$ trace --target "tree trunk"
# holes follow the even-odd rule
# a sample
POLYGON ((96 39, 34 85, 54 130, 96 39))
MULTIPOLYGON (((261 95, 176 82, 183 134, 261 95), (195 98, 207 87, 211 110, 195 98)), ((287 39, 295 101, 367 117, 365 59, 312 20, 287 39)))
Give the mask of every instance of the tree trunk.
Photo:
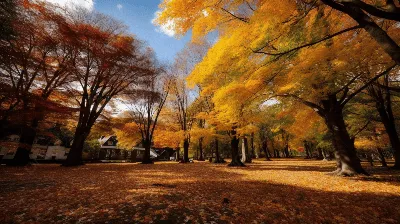
POLYGON ((254 141, 254 133, 251 134, 251 139, 249 140, 251 140, 250 144, 251 148, 251 158, 253 159, 257 158, 257 155, 255 150, 254 141))
POLYGON ((246 142, 248 141, 244 139, 247 139, 245 138, 242 139, 241 152, 241 162, 244 163, 246 162, 246 158, 247 154, 246 152, 246 148, 245 143, 246 145, 245 140, 246 142))
POLYGON ((367 161, 369 162, 371 166, 374 166, 373 162, 372 153, 367 153, 366 158, 367 156, 367 161))
POLYGON ((281 158, 279 150, 275 149, 276 158, 281 158))
POLYGON ((203 150, 203 138, 202 136, 199 140, 199 159, 197 160, 201 161, 204 161, 203 150))
POLYGON ((239 154, 239 140, 236 135, 236 131, 237 130, 233 129, 231 131, 231 150, 232 160, 230 164, 227 165, 230 166, 246 166, 240 161, 239 154))
POLYGON ((322 149, 318 147, 317 146, 318 155, 317 159, 319 160, 323 160, 324 158, 324 154, 323 156, 322 149))
POLYGON ((306 154, 306 158, 304 159, 310 159, 311 157, 311 152, 310 148, 311 146, 310 142, 306 141, 304 141, 304 147, 306 154))
POLYGON ((180 159, 180 147, 177 147, 176 152, 176 161, 178 161, 179 163, 180 159))
POLYGON ((248 141, 247 137, 244 137, 242 141, 242 155, 241 162, 244 163, 251 163, 252 161, 251 155, 249 154, 249 150, 248 141))
POLYGON ((21 135, 18 148, 14 157, 10 163, 7 165, 18 166, 24 166, 29 164, 30 159, 29 155, 35 138, 36 136, 36 128, 31 127, 24 125, 21 131, 21 135))
POLYGON ((219 152, 219 142, 217 138, 215 140, 215 158, 214 163, 222 163, 219 152))
POLYGON ((362 167, 359 159, 356 154, 356 150, 354 146, 354 139, 351 139, 346 127, 343 116, 343 110, 342 106, 337 100, 335 94, 334 96, 330 96, 328 100, 322 101, 323 105, 326 110, 325 117, 325 122, 329 130, 332 134, 332 140, 335 150, 335 157, 337 161, 337 170, 332 173, 340 175, 347 176, 351 176, 357 174, 368 174, 362 167))
MULTIPOLYGON (((394 153, 394 157, 395 161, 394 168, 399 169, 400 169, 400 140, 397 132, 395 123, 394 119, 390 119, 388 112, 392 112, 391 111, 391 108, 385 108, 384 104, 383 99, 376 99, 376 107, 378 111, 383 124, 384 124, 385 129, 389 137, 390 142, 394 153)), ((390 103, 388 105, 391 107, 390 103)))
POLYGON ((287 133, 285 137, 285 134, 282 134, 282 140, 285 140, 284 153, 285 157, 288 158, 290 157, 289 148, 289 136, 287 133))
POLYGON ((382 164, 382 167, 387 167, 387 165, 385 157, 383 153, 382 149, 378 148, 377 150, 381 164, 382 164))
POLYGON ((325 149, 322 149, 323 161, 328 161, 328 160, 325 149))
POLYGON ((289 148, 288 144, 287 146, 286 144, 284 150, 285 154, 285 157, 288 158, 290 157, 289 148))
POLYGON ((136 163, 137 159, 137 150, 133 150, 131 151, 131 155, 130 159, 132 163, 136 163))
POLYGON ((143 158, 142 163, 143 164, 152 164, 154 163, 151 158, 150 154, 151 146, 151 141, 148 139, 147 139, 143 141, 143 146, 145 149, 143 158))
POLYGON ((190 139, 186 138, 184 140, 184 146, 183 144, 184 148, 184 157, 182 162, 187 163, 189 162, 188 152, 189 150, 189 140, 190 139))
POLYGON ((266 158, 267 161, 271 161, 268 149, 267 139, 265 139, 262 144, 262 150, 264 151, 266 158))
MULTIPOLYGON (((39 125, 39 121, 43 119, 43 110, 42 106, 41 106, 36 103, 35 106, 34 110, 34 114, 30 128, 29 126, 25 124, 22 128, 21 136, 18 149, 11 163, 11 165, 22 166, 29 164, 30 158, 29 156, 35 139, 37 134, 37 130, 39 125)), ((27 118, 24 114, 24 118, 25 122, 27 122, 29 118, 27 118)), ((23 110, 28 110, 27 105, 25 105, 25 109, 23 110)), ((42 99, 47 101, 47 98, 42 99)))
POLYGON ((63 166, 76 166, 83 165, 82 156, 84 143, 86 139, 88 131, 87 133, 84 129, 85 128, 77 128, 71 148, 66 160, 63 164, 63 166))

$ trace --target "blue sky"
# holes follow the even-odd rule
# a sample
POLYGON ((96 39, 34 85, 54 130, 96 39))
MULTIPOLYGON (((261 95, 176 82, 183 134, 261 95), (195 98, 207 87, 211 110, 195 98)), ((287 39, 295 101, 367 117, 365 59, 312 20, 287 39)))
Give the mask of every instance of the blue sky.
POLYGON ((62 5, 69 5, 73 4, 82 6, 90 9, 94 9, 105 14, 107 14, 125 23, 129 28, 130 32, 138 36, 139 39, 146 41, 148 45, 154 49, 158 59, 162 62, 172 62, 177 52, 179 52, 190 39, 190 33, 179 39, 179 40, 172 36, 170 31, 163 29, 152 24, 156 12, 159 10, 158 6, 162 0, 43 0, 62 5))
POLYGON ((95 10, 112 16, 128 25, 130 31, 144 41, 153 48, 156 53, 158 59, 163 62, 172 61, 176 53, 180 51, 184 46, 186 42, 190 40, 190 34, 187 35, 178 40, 175 37, 169 36, 163 32, 161 28, 152 24, 152 20, 154 19, 156 11, 158 11, 158 6, 161 0, 96 0, 94 3, 95 10))

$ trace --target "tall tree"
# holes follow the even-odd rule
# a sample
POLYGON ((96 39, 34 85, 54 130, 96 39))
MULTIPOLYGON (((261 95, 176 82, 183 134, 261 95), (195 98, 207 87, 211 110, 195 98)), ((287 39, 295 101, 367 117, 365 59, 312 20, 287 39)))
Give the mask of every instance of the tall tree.
POLYGON ((368 87, 368 91, 369 95, 373 98, 375 102, 375 106, 379 114, 380 119, 384 126, 389 137, 390 142, 394 153, 395 161, 394 168, 400 169, 400 141, 398 133, 396 126, 396 121, 393 110, 392 106, 393 102, 393 97, 390 88, 390 73, 388 72, 382 79, 382 81, 377 80, 372 84, 368 87))
POLYGON ((29 152, 34 141, 39 123, 44 117, 44 113, 55 109, 55 104, 49 100, 50 96, 55 92, 59 92, 60 88, 66 84, 69 76, 68 67, 71 60, 71 55, 68 47, 63 42, 63 37, 59 34, 65 22, 65 18, 61 15, 57 13, 56 8, 50 5, 26 2, 22 5, 18 5, 19 13, 13 23, 13 30, 19 34, 12 38, 8 39, 2 47, 3 51, 1 63, 2 75, 6 91, 3 96, 1 101, 2 115, 0 123, 2 127, 2 135, 4 134, 5 126, 10 116, 17 113, 23 116, 20 120, 21 130, 20 146, 17 151, 12 163, 16 165, 26 165, 29 161, 29 152))
POLYGON ((168 77, 161 77, 161 75, 166 75, 161 72, 162 71, 158 71, 147 77, 145 82, 137 92, 131 100, 130 104, 132 108, 131 113, 131 117, 133 121, 137 126, 139 130, 140 135, 142 144, 145 149, 144 155, 142 163, 145 164, 149 164, 153 163, 150 157, 150 152, 152 144, 154 140, 154 135, 158 122, 159 117, 164 106, 168 95, 170 90, 170 85, 168 77))
POLYGON ((105 108, 111 100, 121 94, 130 87, 140 83, 142 78, 154 74, 152 61, 147 53, 141 49, 142 43, 124 30, 124 26, 111 18, 95 12, 79 11, 77 15, 65 31, 66 38, 71 46, 74 46, 73 76, 75 81, 70 84, 69 92, 75 96, 80 109, 78 121, 72 146, 64 165, 67 166, 73 166, 82 164, 82 155, 83 145, 92 127, 105 108))
POLYGON ((183 143, 183 147, 184 153, 182 162, 186 163, 189 162, 189 153, 190 135, 190 131, 192 127, 194 119, 193 115, 189 109, 190 104, 190 100, 189 91, 186 84, 186 81, 180 78, 176 77, 171 84, 171 92, 174 99, 174 107, 176 112, 177 120, 179 124, 181 129, 185 134, 183 143))

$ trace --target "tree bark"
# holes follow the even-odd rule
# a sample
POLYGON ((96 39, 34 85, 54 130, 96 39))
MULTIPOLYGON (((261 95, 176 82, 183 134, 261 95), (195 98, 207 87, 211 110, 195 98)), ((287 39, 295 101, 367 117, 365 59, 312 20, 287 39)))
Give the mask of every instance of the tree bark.
POLYGON ((249 154, 249 150, 248 141, 247 137, 244 137, 242 140, 242 155, 241 162, 244 163, 251 163, 252 161, 251 155, 249 154))
POLYGON ((82 156, 84 143, 89 132, 84 129, 86 128, 78 127, 76 130, 72 146, 66 160, 63 164, 63 166, 76 166, 83 165, 82 156))
POLYGON ((217 138, 215 140, 215 158, 214 163, 222 163, 219 152, 219 142, 217 138))
POLYGON ((281 158, 279 150, 275 149, 276 155, 277 158, 281 158))
POLYGON ((21 129, 21 135, 18 148, 14 157, 10 163, 7 165, 18 166, 24 166, 29 164, 30 159, 29 155, 32 147, 32 145, 36 136, 36 130, 35 128, 24 125, 21 129))
POLYGON ((289 148, 288 144, 287 146, 286 144, 284 150, 285 154, 285 157, 288 158, 290 157, 289 148))
POLYGON ((151 144, 150 140, 146 139, 147 140, 143 141, 143 147, 145 148, 142 164, 152 164, 154 163, 151 158, 150 153, 151 148, 151 144))
POLYGON ((184 148, 184 157, 182 162, 187 163, 189 162, 189 158, 188 154, 189 148, 189 140, 190 139, 186 138, 184 140, 184 146, 183 144, 184 148))
POLYGON ((311 148, 311 143, 307 141, 304 141, 304 146, 306 154, 306 159, 310 159, 311 157, 311 153, 310 146, 311 148))
POLYGON ((289 136, 287 133, 285 137, 285 134, 282 134, 282 139, 285 140, 284 153, 286 158, 289 158, 290 157, 289 148, 289 136))
POLYGON ((200 156, 199 161, 204 161, 203 150, 203 138, 202 136, 199 140, 199 146, 200 156))
POLYGON ((241 162, 244 163, 246 162, 246 158, 247 154, 246 152, 245 139, 247 138, 243 138, 242 140, 241 149, 241 162))
POLYGON ((269 154, 268 148, 267 139, 265 139, 262 144, 262 149, 265 154, 266 158, 267 161, 271 161, 270 156, 270 152, 269 154))
POLYGON ((329 99, 322 101, 326 112, 324 118, 327 126, 332 135, 332 140, 335 150, 335 157, 337 161, 337 169, 332 173, 345 176, 351 176, 357 174, 362 174, 369 175, 362 167, 359 159, 356 154, 356 150, 354 146, 354 139, 351 139, 346 127, 343 116, 343 109, 341 104, 336 100, 336 95, 328 97, 329 99))
POLYGON ((179 163, 180 159, 180 147, 177 147, 176 152, 176 161, 178 161, 179 163))
POLYGON ((400 169, 400 140, 397 132, 395 123, 394 116, 390 116, 392 113, 391 103, 389 102, 386 103, 387 105, 385 109, 384 99, 381 95, 379 96, 374 97, 376 101, 376 107, 379 113, 382 123, 383 123, 389 138, 394 154, 395 161, 394 168, 399 169, 400 169))
POLYGON ((253 159, 257 158, 256 152, 254 144, 254 133, 251 134, 251 140, 250 138, 251 142, 250 141, 251 148, 251 158, 253 159))
MULTIPOLYGON (((21 130, 21 134, 19 144, 15 155, 13 159, 9 165, 18 166, 23 166, 28 165, 30 160, 30 156, 29 156, 35 139, 37 134, 37 130, 39 122, 38 114, 42 112, 41 108, 39 106, 35 106, 35 116, 32 121, 31 126, 29 126, 26 124, 23 125, 21 130)), ((28 110, 28 108, 26 105, 24 110, 28 110)), ((26 120, 25 123, 29 119, 23 118, 26 120)))
POLYGON ((239 140, 236 135, 236 131, 237 130, 233 129, 231 131, 231 151, 232 159, 231 163, 228 164, 228 166, 245 166, 241 161, 239 157, 239 140))

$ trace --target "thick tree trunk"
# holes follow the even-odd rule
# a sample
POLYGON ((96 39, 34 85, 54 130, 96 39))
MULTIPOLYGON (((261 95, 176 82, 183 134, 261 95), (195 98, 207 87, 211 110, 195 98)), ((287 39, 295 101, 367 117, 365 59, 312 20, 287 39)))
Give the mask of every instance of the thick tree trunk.
POLYGON ((227 165, 230 166, 246 166, 240 161, 239 154, 239 140, 236 135, 236 131, 237 130, 233 129, 231 131, 231 150, 232 160, 230 164, 227 165))
POLYGON ((189 162, 189 158, 188 154, 189 148, 189 140, 190 139, 186 138, 184 140, 184 146, 183 144, 184 148, 184 154, 183 161, 181 162, 187 163, 189 162))
POLYGON ((219 148, 219 142, 217 138, 215 140, 215 158, 214 163, 222 163, 222 161, 220 157, 219 148))
MULTIPOLYGON (((29 128, 29 126, 25 124, 22 128, 20 142, 16 154, 13 159, 11 163, 13 165, 19 166, 23 166, 29 164, 30 158, 29 156, 35 139, 37 134, 37 130, 39 125, 40 120, 44 119, 43 118, 43 110, 44 110, 41 105, 36 104, 34 110, 35 113, 31 122, 31 126, 29 128)), ((30 119, 25 116, 24 117, 24 118, 26 122, 30 119)), ((25 109, 24 110, 28 111, 27 105, 25 105, 25 109)), ((47 101, 47 98, 42 99, 47 101)))
POLYGON ((202 136, 199 140, 199 159, 197 160, 201 161, 204 161, 203 150, 203 140, 202 136))
POLYGON ((154 163, 151 158, 150 154, 151 146, 151 141, 148 139, 147 139, 143 141, 143 147, 145 148, 142 164, 152 164, 154 163))
POLYGON ((83 129, 85 128, 77 128, 71 148, 66 160, 65 162, 64 160, 63 166, 76 166, 83 165, 82 156, 84 143, 88 134, 89 133, 83 129))
POLYGON ((7 165, 18 166, 24 166, 29 164, 30 159, 29 155, 35 138, 36 136, 36 128, 31 127, 27 126, 23 126, 21 132, 21 134, 18 148, 14 157, 10 163, 7 165))
POLYGON ((357 174, 368 174, 362 167, 359 159, 356 154, 356 150, 354 146, 354 139, 351 139, 346 127, 344 120, 342 111, 343 109, 337 100, 335 96, 330 96, 329 99, 322 102, 326 111, 325 117, 325 122, 329 130, 332 134, 332 140, 335 150, 335 157, 337 161, 337 170, 332 173, 340 175, 347 176, 351 176, 357 174))

